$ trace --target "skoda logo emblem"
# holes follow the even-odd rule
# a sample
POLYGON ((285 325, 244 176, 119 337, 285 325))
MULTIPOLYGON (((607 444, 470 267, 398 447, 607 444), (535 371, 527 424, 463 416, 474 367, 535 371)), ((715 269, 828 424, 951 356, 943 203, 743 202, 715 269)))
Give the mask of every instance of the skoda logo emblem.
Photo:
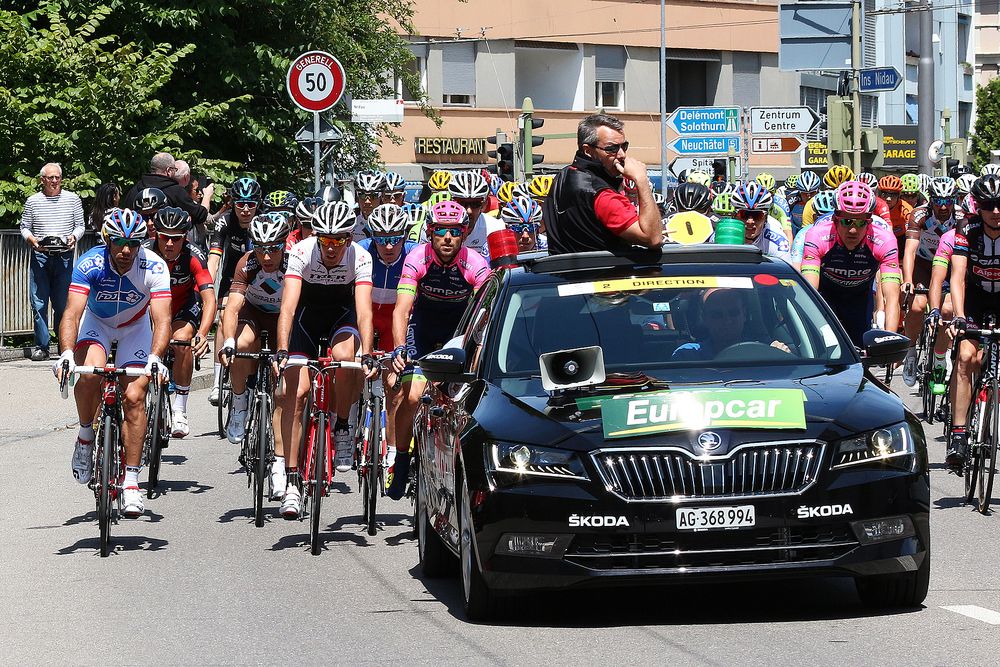
POLYGON ((722 439, 720 435, 710 431, 701 433, 698 437, 697 440, 698 445, 706 452, 710 452, 714 451, 720 447, 722 443, 722 439))

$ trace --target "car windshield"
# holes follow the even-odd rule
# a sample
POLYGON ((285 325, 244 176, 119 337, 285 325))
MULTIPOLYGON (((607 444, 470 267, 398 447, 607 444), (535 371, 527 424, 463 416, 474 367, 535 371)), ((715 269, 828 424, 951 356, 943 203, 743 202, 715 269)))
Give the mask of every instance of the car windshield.
POLYGON ((491 377, 514 394, 538 393, 539 354, 588 346, 601 346, 607 373, 642 374, 668 382, 684 376, 689 382, 719 376, 726 368, 725 377, 755 379, 766 369, 806 365, 839 365, 857 361, 849 343, 798 276, 757 273, 760 268, 728 267, 723 274, 654 275, 552 284, 520 285, 511 294, 492 332, 491 377))

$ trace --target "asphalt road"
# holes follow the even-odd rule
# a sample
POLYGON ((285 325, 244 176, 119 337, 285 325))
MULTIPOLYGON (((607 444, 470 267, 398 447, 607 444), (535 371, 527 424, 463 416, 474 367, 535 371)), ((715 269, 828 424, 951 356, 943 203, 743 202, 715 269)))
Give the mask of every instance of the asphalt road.
MULTIPOLYGON (((249 519, 249 494, 232 445, 217 438, 205 389, 191 394, 192 437, 172 443, 164 459, 162 495, 148 502, 145 517, 113 526, 115 553, 99 559, 93 495, 70 475, 73 411, 71 402, 61 402, 45 368, 25 362, 0 366, 0 447, 6 463, 0 469, 0 557, 3 595, 0 599, 0 664, 86 663, 209 664, 235 663, 524 664, 636 663, 729 665, 822 664, 997 664, 1000 647, 1000 575, 995 564, 1000 540, 1000 516, 984 517, 960 504, 961 480, 936 466, 932 473, 932 587, 923 609, 876 616, 860 606, 850 582, 838 580, 667 588, 554 595, 526 599, 516 618, 497 625, 474 625, 463 620, 458 579, 424 580, 419 571, 407 504, 383 500, 384 528, 373 538, 362 530, 356 480, 349 474, 324 507, 327 544, 318 558, 307 552, 307 522, 285 522, 271 505, 267 525, 257 530, 249 519)), ((943 443, 932 440, 932 461, 943 461, 943 443)))

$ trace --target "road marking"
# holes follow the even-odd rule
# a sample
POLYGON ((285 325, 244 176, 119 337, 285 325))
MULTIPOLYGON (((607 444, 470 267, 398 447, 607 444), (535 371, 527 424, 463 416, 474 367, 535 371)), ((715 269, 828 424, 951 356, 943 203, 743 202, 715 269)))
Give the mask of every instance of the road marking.
POLYGON ((1000 625, 1000 612, 974 605, 954 605, 952 606, 942 606, 941 608, 993 625, 1000 625))

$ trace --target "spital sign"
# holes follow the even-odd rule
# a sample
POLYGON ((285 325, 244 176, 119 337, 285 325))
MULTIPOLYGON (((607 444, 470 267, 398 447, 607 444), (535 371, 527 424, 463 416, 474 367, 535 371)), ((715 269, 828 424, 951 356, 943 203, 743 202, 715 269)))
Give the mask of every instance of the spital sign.
POLYGON ((414 150, 416 155, 439 156, 459 156, 485 159, 486 149, 486 138, 425 137, 415 137, 414 142, 414 150))

